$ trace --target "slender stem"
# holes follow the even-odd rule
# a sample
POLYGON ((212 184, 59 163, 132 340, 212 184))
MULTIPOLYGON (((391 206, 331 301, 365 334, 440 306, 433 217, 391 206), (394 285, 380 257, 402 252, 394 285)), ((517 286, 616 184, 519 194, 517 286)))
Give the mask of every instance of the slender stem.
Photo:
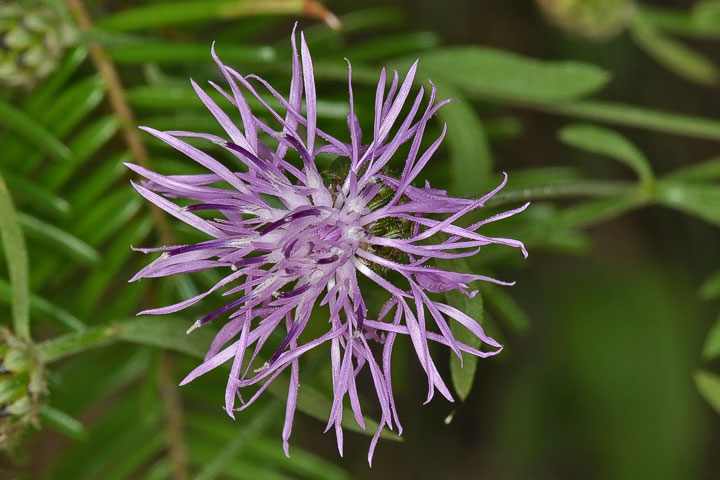
POLYGON ((539 200, 566 198, 594 197, 598 198, 624 196, 632 194, 639 190, 635 183, 600 180, 585 180, 572 183, 551 184, 514 188, 508 188, 499 193, 487 202, 488 207, 499 206, 510 203, 539 200))
POLYGON ((158 370, 159 389, 161 398, 166 407, 165 427, 167 435, 167 442, 169 450, 169 456, 173 473, 172 478, 176 480, 186 480, 188 476, 188 452, 184 434, 184 425, 182 410, 182 403, 177 386, 177 382, 174 376, 172 353, 164 350, 161 354, 158 370))
MULTIPOLYGON (((95 68, 103 79, 106 85, 110 105, 114 113, 120 122, 122 135, 134 160, 140 165, 146 168, 150 168, 148 154, 138 130, 134 115, 126 99, 124 88, 117 70, 101 45, 95 44, 89 47, 90 58, 95 68)), ((79 26, 85 31, 93 30, 94 25, 91 17, 81 0, 66 0, 67 7, 75 16, 79 26)), ((157 225, 161 242, 166 245, 174 244, 173 238, 164 213, 157 207, 151 205, 151 213, 157 225)))

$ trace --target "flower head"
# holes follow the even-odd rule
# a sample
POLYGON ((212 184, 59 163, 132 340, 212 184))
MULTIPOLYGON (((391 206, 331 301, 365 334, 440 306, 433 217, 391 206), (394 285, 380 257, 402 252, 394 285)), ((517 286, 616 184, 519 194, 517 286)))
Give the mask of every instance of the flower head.
POLYGON ((375 100, 375 116, 370 139, 364 142, 354 109, 351 72, 349 65, 349 141, 338 140, 318 128, 316 93, 311 57, 302 33, 298 54, 294 33, 292 79, 287 99, 260 77, 240 74, 213 56, 230 89, 210 83, 236 110, 242 129, 194 81, 191 86, 227 134, 225 138, 202 133, 143 129, 208 169, 208 174, 163 176, 136 165, 127 166, 145 178, 144 186, 133 184, 139 193, 155 205, 212 238, 201 243, 139 250, 163 253, 133 278, 156 277, 214 269, 223 271, 223 279, 207 291, 174 305, 141 312, 147 314, 165 314, 181 311, 223 287, 232 301, 196 321, 187 333, 215 319, 224 321, 203 362, 183 380, 182 385, 231 360, 232 364, 225 395, 225 409, 230 416, 248 407, 283 372, 289 369, 289 388, 283 437, 286 454, 298 395, 300 357, 311 349, 329 342, 334 398, 327 428, 334 428, 341 454, 343 405, 346 395, 359 426, 365 427, 355 377, 366 366, 372 378, 381 410, 380 426, 371 441, 369 461, 383 426, 401 430, 391 384, 391 353, 397 335, 408 335, 428 380, 428 402, 436 390, 452 402, 450 391, 440 376, 428 349, 431 341, 449 346, 457 355, 464 351, 482 358, 499 352, 502 346, 485 334, 477 322, 454 307, 432 299, 430 293, 456 289, 472 297, 468 284, 477 280, 498 282, 485 276, 443 270, 432 266, 433 260, 473 256, 486 244, 505 244, 526 251, 520 242, 476 233, 482 225, 521 212, 525 206, 462 228, 453 222, 481 206, 506 183, 478 199, 454 198, 428 185, 414 186, 441 142, 446 130, 425 150, 420 144, 429 120, 446 101, 436 102, 434 85, 427 96, 423 88, 410 99, 417 64, 412 66, 401 83, 396 72, 387 91, 385 69, 381 72, 375 100), (243 171, 233 171, 205 152, 183 141, 183 137, 197 137, 218 145, 244 165, 243 171), (359 283, 363 277, 387 292, 387 303, 378 311, 369 311, 359 283), (299 341, 315 308, 327 308, 327 333, 308 341, 299 341), (449 325, 453 321, 465 326, 492 350, 480 351, 453 338, 449 325), (405 143, 410 147, 397 177, 389 174, 388 165, 405 143), (249 109, 247 97, 254 97, 273 120, 268 124, 249 109), (338 157, 330 171, 320 172, 315 160, 320 153, 338 157), (222 218, 206 219, 197 213, 206 210, 218 211, 222 218), (187 198, 193 203, 182 208, 167 198, 187 198), (281 108, 276 110, 257 90, 265 90, 281 108), (283 340, 271 346, 271 335, 281 330, 283 340), (256 387, 249 399, 242 395, 251 385, 256 387), (379 361, 371 345, 379 345, 379 361))

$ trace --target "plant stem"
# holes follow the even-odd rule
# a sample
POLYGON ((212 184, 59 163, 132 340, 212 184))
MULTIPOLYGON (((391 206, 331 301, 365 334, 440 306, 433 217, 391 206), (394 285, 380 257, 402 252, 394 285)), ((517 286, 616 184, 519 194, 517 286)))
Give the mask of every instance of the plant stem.
POLYGON ((166 408, 165 426, 171 466, 174 480, 186 480, 188 476, 188 452, 184 435, 182 402, 178 391, 177 382, 174 376, 172 353, 167 351, 162 351, 158 367, 158 376, 160 397, 166 408))
POLYGON ((486 203, 487 207, 493 207, 511 203, 537 200, 586 197, 614 197, 630 195, 639 190, 635 183, 627 182, 622 182, 602 180, 583 180, 572 183, 563 183, 531 186, 516 188, 508 188, 497 194, 486 203))
MULTIPOLYGON (((140 165, 146 168, 150 168, 148 154, 138 130, 134 115, 126 99, 124 88, 117 70, 101 45, 95 44, 89 47, 91 62, 106 84, 110 106, 120 123, 122 135, 134 160, 140 165)), ((81 29, 89 32, 94 26, 92 19, 81 0, 66 0, 66 4, 75 17, 81 29)), ((158 228, 160 239, 163 244, 170 245, 174 243, 165 215, 158 207, 151 206, 151 213, 158 228)))

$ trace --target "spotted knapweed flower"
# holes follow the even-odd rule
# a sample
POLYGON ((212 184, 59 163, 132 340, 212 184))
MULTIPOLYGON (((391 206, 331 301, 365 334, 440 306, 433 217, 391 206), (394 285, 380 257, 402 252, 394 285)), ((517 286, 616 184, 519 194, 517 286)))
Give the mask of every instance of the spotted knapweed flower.
POLYGON ((463 227, 454 222, 484 205, 505 183, 478 199, 453 198, 444 191, 415 184, 443 139, 446 129, 428 148, 421 148, 423 134, 431 118, 446 101, 435 102, 436 88, 431 86, 428 99, 423 88, 409 101, 418 63, 413 64, 401 83, 396 71, 387 91, 385 69, 379 74, 371 139, 364 142, 353 102, 352 70, 348 62, 349 114, 349 142, 334 138, 317 127, 317 94, 310 53, 302 33, 299 54, 293 32, 292 78, 287 99, 260 77, 241 74, 222 63, 212 50, 212 55, 230 89, 210 83, 227 101, 241 127, 194 81, 193 89, 227 134, 225 138, 196 132, 145 130, 209 170, 208 174, 164 176, 133 164, 127 166, 147 179, 143 185, 132 184, 145 199, 212 238, 197 244, 143 249, 139 251, 163 253, 133 278, 158 277, 220 268, 223 278, 209 290, 177 304, 142 312, 146 314, 167 314, 183 310, 224 286, 232 301, 196 321, 187 333, 213 320, 228 317, 212 343, 204 361, 183 380, 183 385, 231 360, 224 405, 228 414, 247 408, 284 371, 290 369, 283 440, 286 454, 298 397, 301 355, 329 342, 333 398, 327 430, 334 427, 342 455, 342 416, 346 396, 358 425, 365 428, 355 377, 367 366, 372 379, 381 411, 379 426, 370 444, 369 462, 383 426, 402 431, 394 401, 391 377, 391 355, 397 335, 408 336, 428 380, 428 402, 436 389, 451 402, 452 396, 430 354, 429 342, 447 345, 460 356, 463 351, 483 358, 498 353, 502 347, 485 333, 477 322, 453 306, 434 299, 433 293, 457 290, 473 297, 468 284, 477 280, 504 283, 484 276, 443 270, 433 266, 434 260, 473 256, 487 244, 503 244, 526 251, 520 241, 477 234, 479 227, 522 211, 527 205, 463 227), (183 136, 202 139, 218 146, 245 166, 234 172, 221 161, 182 140, 183 136), (300 341, 314 310, 323 306, 328 330, 317 338, 300 341), (361 280, 387 292, 387 302, 377 311, 369 311, 360 286, 361 280), (455 339, 449 325, 453 321, 465 327, 491 348, 483 352, 455 339), (315 162, 320 153, 337 157, 332 168, 322 173, 315 162), (273 122, 264 121, 249 108, 248 97, 260 103, 273 122), (193 203, 180 207, 167 198, 186 198, 193 203), (223 217, 208 219, 197 212, 217 211, 223 217), (393 176, 388 166, 394 159, 398 174, 393 176), (407 152, 398 160, 400 146, 407 144, 407 152), (254 386, 248 399, 241 395, 254 386), (279 331, 284 339, 272 342, 279 331))

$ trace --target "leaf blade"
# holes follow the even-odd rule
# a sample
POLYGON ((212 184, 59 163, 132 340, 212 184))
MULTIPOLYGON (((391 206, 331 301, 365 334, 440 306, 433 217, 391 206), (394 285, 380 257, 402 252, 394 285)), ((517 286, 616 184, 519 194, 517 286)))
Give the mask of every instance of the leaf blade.
POLYGON ((30 305, 29 272, 28 257, 23 232, 18 215, 3 179, 0 176, 0 235, 7 264, 9 278, 12 289, 12 315, 15 334, 25 339, 30 339, 30 317, 29 313, 30 305))

